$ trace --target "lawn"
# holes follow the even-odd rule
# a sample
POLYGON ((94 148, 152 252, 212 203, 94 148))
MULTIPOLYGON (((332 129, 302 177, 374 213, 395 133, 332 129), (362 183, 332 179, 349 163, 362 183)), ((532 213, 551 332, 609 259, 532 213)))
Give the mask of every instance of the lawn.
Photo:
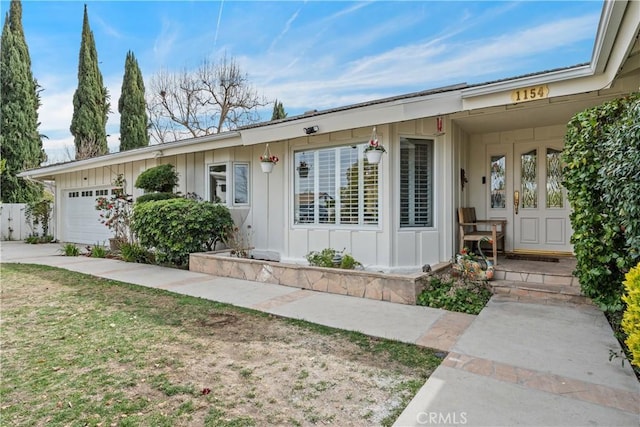
POLYGON ((94 277, 51 267, 17 264, 1 264, 1 365, 0 406, 3 425, 175 426, 200 425, 212 426, 315 425, 390 425, 440 362, 432 350, 272 316, 219 303, 94 277))

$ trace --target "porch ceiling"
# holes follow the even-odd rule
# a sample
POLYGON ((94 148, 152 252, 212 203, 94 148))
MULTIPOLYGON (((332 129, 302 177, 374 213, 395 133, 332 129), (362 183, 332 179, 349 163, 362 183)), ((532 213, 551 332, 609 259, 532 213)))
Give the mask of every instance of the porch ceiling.
POLYGON ((609 98, 598 97, 594 95, 577 99, 566 97, 556 98, 526 103, 516 104, 462 112, 452 115, 453 120, 468 134, 479 134, 546 126, 567 124, 576 113, 604 102, 608 99, 612 99, 616 97, 612 94, 609 98))

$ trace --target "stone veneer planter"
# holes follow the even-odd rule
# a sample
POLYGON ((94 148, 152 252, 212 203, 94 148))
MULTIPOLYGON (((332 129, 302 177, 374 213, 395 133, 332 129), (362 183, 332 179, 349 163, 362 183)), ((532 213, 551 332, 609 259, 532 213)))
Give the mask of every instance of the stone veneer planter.
POLYGON ((348 270, 309 266, 243 258, 237 258, 221 253, 190 253, 189 266, 190 271, 199 272, 213 275, 288 286, 330 293, 353 296, 405 304, 415 305, 417 296, 428 282, 430 274, 420 273, 407 275, 391 274, 354 270, 348 270))

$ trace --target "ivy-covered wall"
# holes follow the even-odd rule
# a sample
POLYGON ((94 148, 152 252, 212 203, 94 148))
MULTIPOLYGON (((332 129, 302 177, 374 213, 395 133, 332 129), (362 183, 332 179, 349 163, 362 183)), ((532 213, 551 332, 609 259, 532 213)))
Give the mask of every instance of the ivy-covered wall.
POLYGON ((576 274, 579 280, 584 294, 594 300, 607 314, 620 313, 622 309, 623 282, 625 273, 640 261, 640 93, 636 93, 581 112, 570 121, 565 139, 564 161, 566 165, 564 172, 564 182, 572 208, 571 221, 574 232, 572 239, 577 260, 576 274))

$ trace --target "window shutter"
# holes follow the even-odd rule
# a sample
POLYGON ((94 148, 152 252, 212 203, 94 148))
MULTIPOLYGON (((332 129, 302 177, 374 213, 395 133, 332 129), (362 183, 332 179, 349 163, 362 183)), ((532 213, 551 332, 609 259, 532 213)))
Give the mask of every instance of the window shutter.
POLYGON ((433 227, 433 141, 401 138, 400 167, 400 227, 433 227))
POLYGON ((379 190, 377 165, 368 164, 363 153, 365 144, 353 145, 294 153, 294 162, 296 170, 294 174, 294 223, 299 224, 377 225, 378 221, 378 204, 379 190), (309 167, 308 175, 300 177, 299 166, 303 160, 309 167))

